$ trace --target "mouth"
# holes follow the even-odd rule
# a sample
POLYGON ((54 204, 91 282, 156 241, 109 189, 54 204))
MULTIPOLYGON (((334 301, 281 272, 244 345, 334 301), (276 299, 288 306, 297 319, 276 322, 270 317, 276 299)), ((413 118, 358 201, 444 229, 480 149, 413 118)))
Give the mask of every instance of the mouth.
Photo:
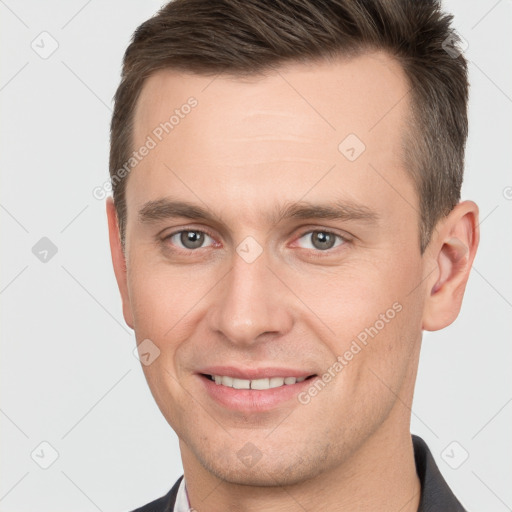
POLYGON ((286 386, 290 386, 314 378, 317 374, 313 374, 308 376, 288 376, 284 377, 280 376, 251 379, 246 379, 223 375, 203 374, 199 374, 203 377, 208 379, 218 385, 240 390, 267 390, 286 386))
POLYGON ((258 370, 254 369, 241 370, 233 367, 217 367, 203 370, 197 374, 206 395, 225 410, 241 412, 246 414, 268 412, 283 406, 301 406, 297 396, 311 384, 315 380, 319 375, 299 370, 263 368, 258 370))

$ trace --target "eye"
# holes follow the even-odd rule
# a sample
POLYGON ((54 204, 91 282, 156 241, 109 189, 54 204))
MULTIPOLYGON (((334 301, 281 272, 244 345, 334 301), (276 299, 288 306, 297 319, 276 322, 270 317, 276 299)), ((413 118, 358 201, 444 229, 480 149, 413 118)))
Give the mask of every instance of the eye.
POLYGON ((202 247, 205 241, 213 242, 213 238, 204 232, 197 230, 184 230, 182 231, 176 232, 166 237, 165 240, 170 240, 172 244, 184 249, 191 250, 197 249, 202 247))
POLYGON ((344 238, 332 232, 319 230, 317 230, 304 233, 298 240, 304 240, 303 244, 298 243, 300 247, 307 249, 316 249, 321 251, 325 251, 341 245, 345 242, 344 238))

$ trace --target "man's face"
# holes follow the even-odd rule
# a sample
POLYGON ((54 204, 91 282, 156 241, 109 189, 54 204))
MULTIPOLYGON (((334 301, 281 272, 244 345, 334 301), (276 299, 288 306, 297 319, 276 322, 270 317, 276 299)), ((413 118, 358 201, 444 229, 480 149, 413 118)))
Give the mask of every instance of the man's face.
MULTIPOLYGON (((160 72, 147 79, 136 109, 133 148, 144 146, 149 135, 158 143, 132 171, 127 182, 126 275, 128 289, 123 298, 125 319, 134 328, 138 344, 147 339, 159 349, 160 355, 143 369, 154 397, 162 413, 179 436, 185 466, 199 464, 221 479, 246 484, 275 485, 303 481, 343 462, 370 441, 409 430, 409 409, 418 358, 425 288, 421 285, 424 270, 419 248, 419 200, 403 161, 402 141, 409 107, 408 85, 400 66, 384 54, 370 54, 346 61, 285 66, 263 78, 239 79, 221 75, 214 78, 168 71, 160 72), (182 211, 174 217, 164 201, 183 202, 206 211, 208 218, 182 211), (231 388, 229 377, 261 379, 251 386, 280 386, 265 390, 231 388), (177 110, 180 119, 159 142, 154 130, 177 110), (315 377, 282 386, 279 377, 315 377), (339 208, 340 217, 322 214, 323 209, 339 208), (191 96, 197 100, 196 106, 179 110, 191 96), (210 374, 228 377, 218 384, 209 379, 210 374)), ((234 385, 247 387, 243 379, 234 385)))

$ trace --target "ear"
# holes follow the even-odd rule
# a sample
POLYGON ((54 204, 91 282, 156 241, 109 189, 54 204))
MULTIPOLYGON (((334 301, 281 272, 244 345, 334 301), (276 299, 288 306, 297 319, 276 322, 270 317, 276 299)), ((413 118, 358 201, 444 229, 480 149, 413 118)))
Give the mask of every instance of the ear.
POLYGON ((106 209, 108 221, 109 237, 112 260, 116 279, 121 296, 123 309, 123 315, 125 320, 129 327, 133 329, 133 319, 127 284, 127 269, 126 262, 121 243, 116 210, 112 197, 108 197, 106 203, 106 209))
POLYGON ((434 267, 427 282, 427 294, 425 302, 422 329, 430 331, 439 330, 451 324, 459 314, 465 289, 479 242, 478 207, 473 201, 465 201, 460 203, 443 219, 437 225, 425 255, 426 271, 434 267))

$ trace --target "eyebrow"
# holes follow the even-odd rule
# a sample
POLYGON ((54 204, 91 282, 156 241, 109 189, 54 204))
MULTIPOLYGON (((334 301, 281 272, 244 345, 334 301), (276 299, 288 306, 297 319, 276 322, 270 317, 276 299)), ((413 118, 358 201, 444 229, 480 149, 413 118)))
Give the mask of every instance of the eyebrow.
MULTIPOLYGON (((343 221, 361 221, 367 223, 377 223, 380 217, 376 211, 365 206, 351 202, 339 201, 319 204, 302 201, 276 207, 266 218, 270 223, 275 224, 284 219, 325 219, 343 221)), ((195 204, 184 201, 163 198, 146 202, 139 210, 138 217, 140 223, 147 224, 174 218, 185 218, 193 220, 202 220, 217 223, 222 222, 221 218, 213 214, 207 209, 195 204)))

